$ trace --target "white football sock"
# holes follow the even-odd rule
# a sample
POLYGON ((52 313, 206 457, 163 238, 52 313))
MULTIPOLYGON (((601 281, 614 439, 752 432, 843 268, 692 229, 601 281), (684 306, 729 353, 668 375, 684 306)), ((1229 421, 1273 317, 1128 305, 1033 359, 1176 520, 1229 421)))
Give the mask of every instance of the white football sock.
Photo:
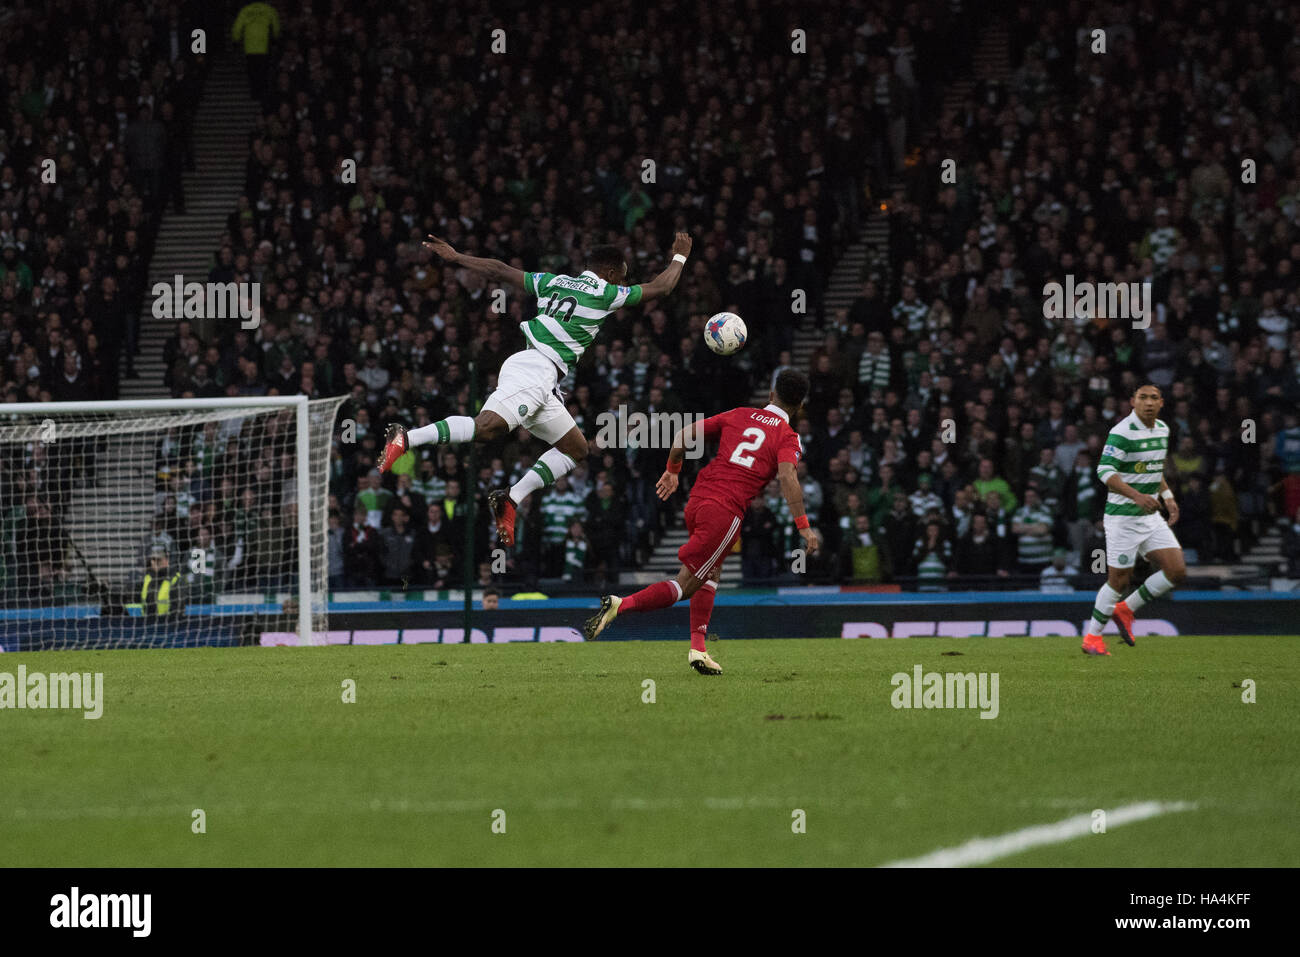
POLYGON ((428 443, 441 444, 454 444, 467 442, 473 439, 475 432, 475 420, 468 416, 451 416, 427 426, 408 430, 407 435, 409 447, 417 447, 428 443))
POLYGON ((1112 615, 1115 606, 1123 596, 1106 583, 1099 590, 1086 634, 1100 636, 1105 625, 1112 615))
POLYGON ((1173 585, 1162 571, 1157 571, 1145 580, 1139 588, 1125 599, 1125 603, 1129 609, 1135 611, 1144 606, 1147 602, 1165 595, 1173 589, 1173 585))
POLYGON ((551 485, 560 477, 565 475, 576 467, 576 461, 553 447, 543 454, 536 463, 510 490, 510 499, 517 505, 534 491, 551 485))

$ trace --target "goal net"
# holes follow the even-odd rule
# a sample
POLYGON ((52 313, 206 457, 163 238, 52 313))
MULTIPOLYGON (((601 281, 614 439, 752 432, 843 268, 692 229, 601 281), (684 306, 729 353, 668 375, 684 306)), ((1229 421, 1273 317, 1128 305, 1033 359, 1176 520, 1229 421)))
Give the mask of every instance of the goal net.
POLYGON ((321 643, 327 628, 327 520, 330 453, 336 415, 344 397, 316 400, 295 396, 0 405, 0 650, 222 645, 255 643, 262 632, 296 632, 304 643, 321 643))

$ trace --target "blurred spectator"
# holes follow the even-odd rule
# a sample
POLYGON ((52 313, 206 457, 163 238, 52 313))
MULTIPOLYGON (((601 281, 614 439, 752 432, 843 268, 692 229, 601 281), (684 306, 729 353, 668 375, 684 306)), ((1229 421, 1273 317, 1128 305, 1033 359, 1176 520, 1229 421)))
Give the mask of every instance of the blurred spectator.
POLYGON ((268 74, 269 68, 268 55, 271 37, 279 38, 281 34, 281 22, 275 7, 265 2, 255 2, 246 5, 239 10, 231 30, 231 38, 242 45, 245 54, 250 98, 262 101, 268 93, 268 74))
POLYGON ((777 572, 777 551, 776 538, 778 529, 775 517, 762 496, 758 496, 751 503, 744 517, 741 527, 741 555, 743 579, 747 582, 771 579, 777 572))
POLYGON ((620 545, 626 534, 627 514, 623 502, 616 497, 616 490, 612 483, 606 482, 596 491, 588 495, 586 503, 587 524, 585 534, 590 550, 587 562, 596 574, 596 585, 617 584, 620 564, 620 545))
POLYGON ((364 505, 357 505, 352 525, 347 531, 344 551, 347 570, 347 585, 354 587, 374 586, 379 583, 381 572, 381 552, 379 531, 368 523, 368 512, 364 505))
POLYGON ((1017 559, 1021 574, 1038 575, 1049 560, 1052 552, 1052 540, 1051 536, 1053 517, 1051 513, 1043 504, 1035 487, 1026 489, 1024 505, 1015 511, 1012 521, 1012 531, 1017 538, 1017 559))
POLYGON ((880 549, 871 530, 870 519, 867 514, 860 512, 853 516, 853 525, 841 538, 838 560, 839 569, 838 574, 841 580, 859 582, 880 580, 881 574, 880 549))
POLYGON ((587 560, 588 545, 581 520, 574 520, 570 525, 567 536, 564 541, 564 566, 563 579, 567 582, 584 582, 587 560))
POLYGON ((1236 560, 1235 545, 1238 535, 1238 527, 1239 517, 1236 496, 1231 484, 1222 472, 1217 472, 1209 487, 1211 528, 1215 544, 1215 558, 1220 561, 1231 562, 1236 560))
POLYGON ((1058 548, 1053 551, 1051 563, 1040 572, 1040 588, 1041 592, 1058 593, 1067 593, 1074 590, 1071 579, 1078 574, 1078 569, 1070 561, 1070 554, 1068 550, 1063 548, 1058 548))
POLYGON ((1198 563, 1213 552, 1211 537, 1211 499, 1201 474, 1193 473, 1186 478, 1179 494, 1180 520, 1176 528, 1176 533, 1183 548, 1189 565, 1198 563))
POLYGON ((1296 516, 1288 523, 1283 536, 1283 555, 1286 561, 1285 572, 1288 577, 1295 578, 1300 577, 1300 516, 1296 516))
POLYGON ((392 511, 390 517, 391 525, 382 529, 380 533, 383 579, 385 585, 400 585, 405 589, 410 577, 416 540, 415 532, 408 526, 408 513, 405 507, 398 505, 392 511))
POLYGON ((569 536, 572 523, 583 514, 583 496, 571 487, 569 476, 561 476, 542 496, 544 568, 547 577, 561 577, 565 569, 566 540, 569 536))
POLYGON ((992 574, 1002 577, 1009 576, 1011 560, 1006 540, 991 524, 987 515, 977 511, 972 517, 969 531, 961 537, 956 548, 955 561, 956 570, 962 575, 982 576, 992 574))
POLYGON ((337 509, 331 509, 328 516, 328 529, 326 535, 328 577, 328 587, 332 590, 342 589, 347 583, 345 552, 345 544, 347 532, 342 523, 341 516, 337 509))
POLYGON ((934 590, 944 588, 942 582, 947 576, 952 563, 952 550, 951 543, 944 534, 941 523, 934 518, 926 522, 922 536, 915 544, 915 553, 913 561, 916 568, 920 590, 934 590))
POLYGON ((995 474, 993 460, 989 458, 984 458, 979 461, 978 474, 972 484, 978 496, 985 501, 990 493, 996 493, 1000 499, 1002 508, 1009 511, 1015 509, 1017 500, 1005 478, 995 474))
POLYGON ((893 493, 892 505, 883 520, 882 529, 885 542, 889 573, 893 578, 905 578, 913 576, 916 568, 914 551, 917 538, 917 523, 904 492, 899 489, 893 493))

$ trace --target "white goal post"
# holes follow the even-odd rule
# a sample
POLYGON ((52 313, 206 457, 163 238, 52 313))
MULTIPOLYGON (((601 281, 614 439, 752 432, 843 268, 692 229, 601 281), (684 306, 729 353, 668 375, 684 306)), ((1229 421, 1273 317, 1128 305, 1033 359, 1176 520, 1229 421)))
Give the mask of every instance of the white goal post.
POLYGON ((0 405, 0 649, 144 647, 253 643, 260 631, 297 631, 302 645, 322 642, 328 626, 328 574, 326 548, 331 450, 336 416, 345 396, 314 400, 301 396, 126 400, 64 403, 13 403, 0 405))

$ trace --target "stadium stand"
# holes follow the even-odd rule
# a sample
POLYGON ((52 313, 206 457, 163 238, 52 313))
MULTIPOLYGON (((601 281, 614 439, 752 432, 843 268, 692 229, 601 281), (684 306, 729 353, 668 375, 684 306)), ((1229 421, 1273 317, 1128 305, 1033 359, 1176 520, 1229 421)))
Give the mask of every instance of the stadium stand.
MULTIPOLYGON (((1092 22, 1031 4, 853 2, 744 4, 722 0, 674 17, 599 2, 585 11, 514 4, 506 43, 527 59, 486 54, 495 4, 278 5, 281 34, 249 80, 262 92, 238 184, 203 280, 261 282, 263 315, 255 331, 202 319, 137 344, 147 272, 166 201, 179 214, 203 78, 239 61, 172 56, 172 26, 125 7, 79 29, 69 58, 30 22, 7 34, 0 141, 0 392, 6 402, 113 396, 125 385, 169 396, 348 394, 331 482, 331 581, 336 587, 449 588, 460 582, 467 498, 478 501, 474 563, 485 583, 591 591, 668 558, 685 497, 661 504, 652 493, 667 450, 601 447, 563 483, 526 502, 507 572, 493 576, 484 494, 528 470, 543 447, 523 432, 482 451, 470 476, 462 449, 427 448, 402 475, 373 472, 385 426, 473 413, 487 394, 532 300, 513 295, 501 315, 484 283, 431 259, 419 242, 433 232, 467 252, 555 272, 580 271, 585 251, 602 242, 625 247, 634 281, 656 273, 677 227, 696 235, 689 271, 671 298, 615 314, 566 389, 576 420, 593 439, 604 410, 713 413, 763 396, 776 368, 806 354, 814 391, 802 421, 804 496, 829 548, 802 576, 788 571, 797 535, 775 488, 750 514, 730 578, 750 583, 919 583, 927 588, 1052 587, 1063 574, 1090 575, 1104 493, 1093 473, 1105 434, 1140 380, 1161 385, 1174 438, 1167 476, 1184 504, 1179 534, 1194 563, 1242 576, 1270 571, 1300 505, 1300 148, 1284 117, 1300 115, 1294 16, 1225 8, 1160 11, 1140 2, 1106 4, 1107 55, 1090 52, 1092 22), (1042 288, 1070 276, 1077 282, 1150 282, 1155 313, 1147 330, 1100 311, 1074 319, 1045 319, 1042 288), (716 358, 699 343, 704 318, 725 307, 746 317, 752 344, 732 360, 716 358), (161 378, 122 383, 138 344, 161 378), (847 263, 856 297, 830 306, 831 276, 847 263), (974 38, 1000 55, 973 76, 974 38), (745 41, 708 43, 743 16, 745 41), (40 182, 43 156, 67 173, 56 185, 40 182), (870 227, 880 227, 882 255, 860 254, 870 227), (807 52, 794 68, 793 30, 806 30, 807 52), (806 292, 806 312, 790 311, 794 291, 806 292), (1242 161, 1255 163, 1257 181, 1242 183, 1242 161)), ((24 522, 25 492, 5 496, 9 543, 24 522)), ((232 82, 220 94, 246 105, 249 91, 232 82)), ((235 13, 226 11, 210 35, 228 37, 235 13)), ((6 466, 32 479, 31 459, 6 466)))

